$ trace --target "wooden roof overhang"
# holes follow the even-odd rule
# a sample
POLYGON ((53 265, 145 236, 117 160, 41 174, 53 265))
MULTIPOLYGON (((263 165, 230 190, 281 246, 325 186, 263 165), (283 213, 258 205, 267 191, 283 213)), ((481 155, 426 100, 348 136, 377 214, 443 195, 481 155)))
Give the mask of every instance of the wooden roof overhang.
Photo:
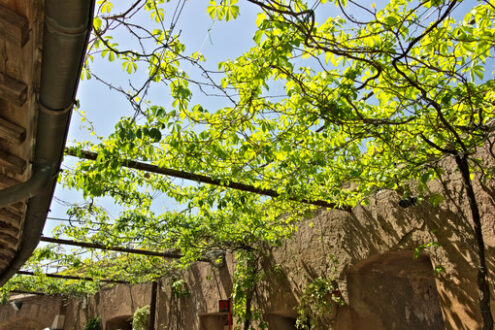
POLYGON ((0 285, 4 284, 22 265, 31 255, 39 241, 47 215, 62 157, 71 113, 92 21, 94 2, 89 0, 0 0, 0 285))

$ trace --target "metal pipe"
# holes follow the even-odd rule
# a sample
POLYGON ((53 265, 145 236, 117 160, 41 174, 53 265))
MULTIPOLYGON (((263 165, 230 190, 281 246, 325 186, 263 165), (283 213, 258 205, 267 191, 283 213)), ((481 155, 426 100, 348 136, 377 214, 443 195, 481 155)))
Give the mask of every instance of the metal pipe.
POLYGON ((17 290, 12 290, 11 293, 22 294, 40 295, 43 296, 53 296, 52 294, 48 294, 43 292, 35 291, 17 290))
POLYGON ((31 198, 37 195, 46 185, 52 176, 53 168, 52 164, 45 164, 43 165, 39 165, 38 169, 34 171, 31 177, 28 181, 9 187, 0 191, 0 208, 3 208, 11 204, 23 199, 27 198, 31 198))
POLYGON ((0 207, 21 200, 28 198, 27 206, 22 234, 17 252, 10 264, 0 275, 0 286, 6 283, 8 279, 14 275, 31 255, 38 243, 42 232, 52 197, 62 157, 81 69, 91 29, 94 6, 94 0, 45 0, 45 21, 43 36, 43 49, 41 69, 41 82, 38 103, 36 142, 31 178, 27 181, 0 191, 0 207))

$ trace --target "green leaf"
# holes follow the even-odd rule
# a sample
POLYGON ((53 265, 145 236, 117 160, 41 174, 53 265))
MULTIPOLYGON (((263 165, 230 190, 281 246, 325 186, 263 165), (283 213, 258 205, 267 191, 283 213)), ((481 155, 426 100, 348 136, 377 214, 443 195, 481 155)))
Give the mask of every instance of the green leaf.
POLYGON ((151 128, 148 133, 150 137, 154 139, 154 142, 157 142, 161 140, 162 136, 160 130, 156 128, 151 128))
POLYGON ((431 173, 427 172, 422 174, 420 179, 421 183, 426 184, 430 178, 430 174, 431 173))
POLYGON ((429 196, 429 200, 431 204, 435 207, 438 207, 444 200, 445 199, 443 195, 438 193, 434 193, 429 196))
POLYGON ((391 25, 395 25, 400 21, 398 17, 394 15, 390 15, 390 16, 385 17, 385 20, 386 24, 391 25))
POLYGON ((100 6, 99 8, 101 13, 105 14, 106 13, 110 13, 113 7, 113 4, 108 0, 98 0, 97 2, 100 6))
POLYGON ((207 12, 209 15, 211 19, 215 19, 217 15, 217 5, 215 1, 211 0, 210 0, 207 8, 207 12))

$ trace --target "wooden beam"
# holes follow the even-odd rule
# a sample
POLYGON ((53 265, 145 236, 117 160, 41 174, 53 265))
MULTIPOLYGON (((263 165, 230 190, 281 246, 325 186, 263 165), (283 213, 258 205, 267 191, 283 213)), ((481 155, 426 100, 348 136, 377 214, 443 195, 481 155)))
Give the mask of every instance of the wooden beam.
POLYGON ((17 214, 10 211, 4 208, 0 210, 0 230, 4 234, 8 234, 13 237, 17 238, 20 231, 21 224, 23 215, 17 214))
POLYGON ((8 210, 14 213, 24 213, 25 209, 25 205, 24 202, 20 201, 15 203, 14 203, 7 206, 6 207, 8 210))
POLYGON ((0 118, 0 138, 1 138, 11 143, 17 144, 23 142, 26 136, 26 130, 22 127, 13 123, 10 122, 2 118, 0 118))
POLYGON ((15 255, 17 251, 14 249, 12 245, 8 244, 4 244, 0 243, 0 253, 7 253, 11 256, 13 256, 15 255))
POLYGON ((6 75, 7 74, 0 73, 0 98, 13 103, 17 105, 22 106, 25 102, 27 98, 27 85, 22 82, 15 79, 6 75))
MULTIPOLYGON (((260 188, 254 186, 233 181, 226 181, 210 177, 205 175, 182 171, 158 166, 146 163, 126 159, 120 161, 120 165, 125 167, 142 171, 189 180, 233 189, 273 197, 279 197, 280 195, 276 190, 260 188)), ((303 198, 287 197, 288 200, 333 209, 349 210, 351 208, 347 206, 338 206, 334 203, 329 202, 322 200, 314 200, 303 198)), ((96 161, 98 154, 94 152, 83 150, 78 150, 71 148, 65 148, 65 154, 83 159, 86 159, 96 161)))
POLYGON ((24 17, 4 6, 0 6, 0 38, 4 39, 22 47, 29 39, 29 24, 28 19, 24 17))
POLYGON ((4 219, 0 219, 0 231, 5 232, 9 232, 9 234, 11 234, 17 237, 20 231, 19 226, 15 226, 11 221, 5 221, 4 219))
POLYGON ((0 210, 0 219, 4 220, 5 219, 9 219, 10 222, 15 225, 19 225, 21 223, 23 216, 22 214, 12 212, 9 210, 5 208, 1 209, 0 210))
MULTIPOLYGON (((69 245, 82 247, 89 248, 105 250, 135 254, 168 258, 174 259, 178 259, 184 256, 178 253, 164 252, 153 251, 140 249, 135 249, 120 247, 109 247, 99 244, 61 239, 54 238, 41 236, 40 241, 49 243, 53 243, 65 245, 69 245)), ((210 262, 209 258, 201 258, 197 261, 210 262)))
POLYGON ((3 270, 4 269, 9 265, 10 265, 10 264, 12 260, 1 259, 0 257, 0 266, 3 270))
POLYGON ((0 150, 0 164, 6 171, 11 172, 17 174, 23 174, 27 166, 27 162, 23 159, 2 150, 0 150))
POLYGON ((3 248, 3 246, 14 246, 17 244, 18 240, 17 238, 13 236, 6 232, 0 231, 0 248, 3 248))
MULTIPOLYGON (((85 277, 69 275, 51 274, 42 274, 47 277, 52 278, 62 279, 69 280, 78 280, 89 281, 93 281, 96 280, 90 277, 85 277)), ((101 279, 100 282, 112 283, 129 284, 129 282, 128 281, 118 280, 105 279, 101 279)), ((18 271, 17 274, 24 275, 32 276, 36 276, 37 274, 27 271, 18 271)))
POLYGON ((20 183, 21 182, 11 177, 0 173, 0 189, 4 189, 15 185, 20 183))
POLYGON ((15 250, 14 252, 11 252, 9 248, 9 250, 2 249, 1 251, 0 249, 0 259, 3 260, 10 260, 14 259, 15 254, 15 250))

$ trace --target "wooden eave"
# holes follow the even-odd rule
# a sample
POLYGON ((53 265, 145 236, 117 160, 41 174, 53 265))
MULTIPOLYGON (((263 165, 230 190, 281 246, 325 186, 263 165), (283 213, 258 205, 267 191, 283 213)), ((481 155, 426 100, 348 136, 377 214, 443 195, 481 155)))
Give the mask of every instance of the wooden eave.
MULTIPOLYGON (((28 180, 31 175, 31 163, 33 158, 37 120, 36 115, 36 96, 40 86, 43 20, 43 1, 29 0, 0 0, 0 190, 28 180)), ((26 212, 26 199, 0 209, 0 273, 10 264, 20 246, 26 212)))

